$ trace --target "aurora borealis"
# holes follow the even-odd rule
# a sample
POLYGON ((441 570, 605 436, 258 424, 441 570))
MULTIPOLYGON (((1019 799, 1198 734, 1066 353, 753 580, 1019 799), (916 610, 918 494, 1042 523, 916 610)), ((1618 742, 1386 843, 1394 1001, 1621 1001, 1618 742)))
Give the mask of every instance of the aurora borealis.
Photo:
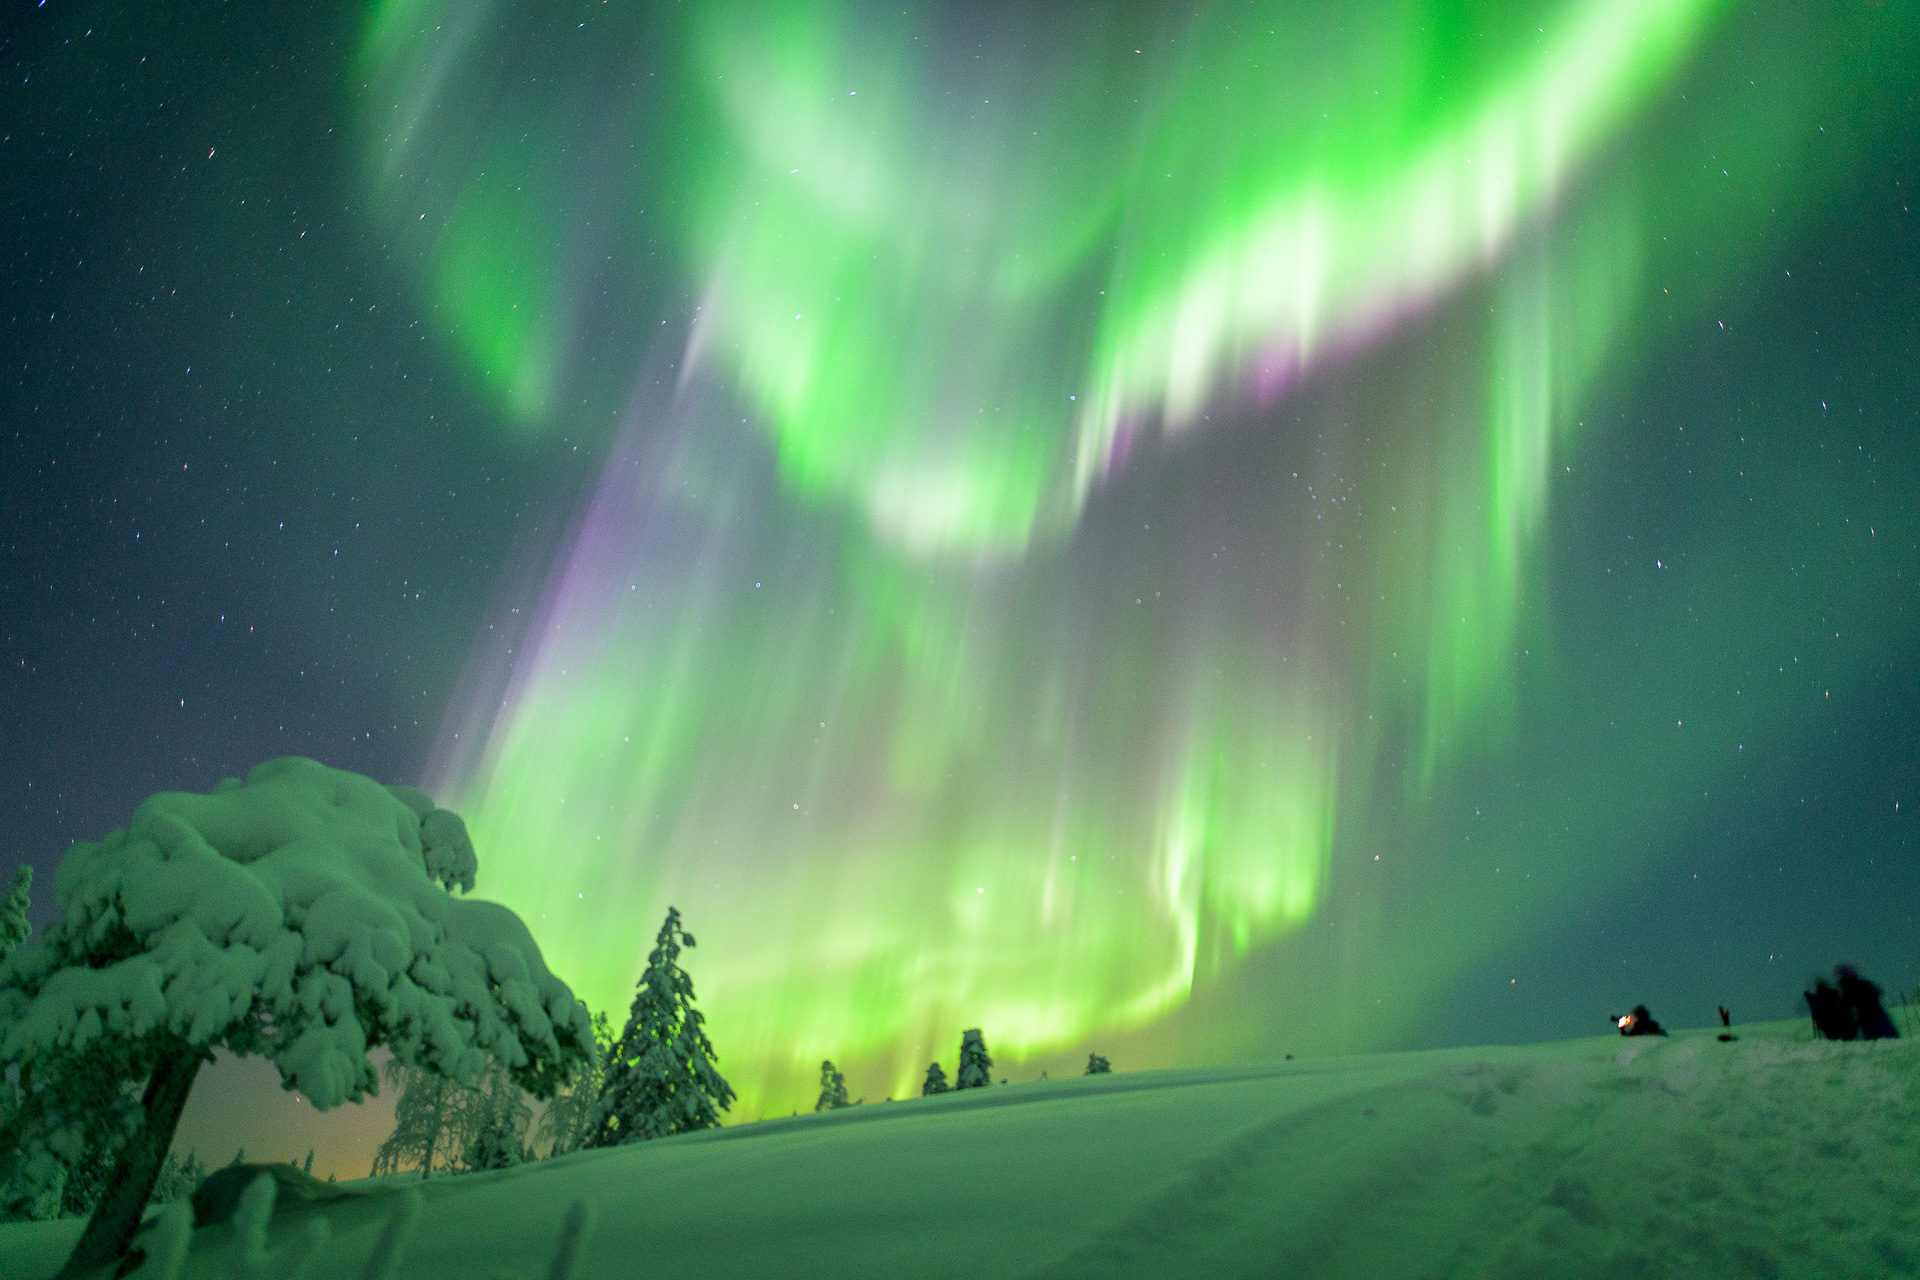
MULTIPOLYGON (((273 662, 235 640, 204 686, 260 723, 155 730, 190 766, 115 749, 167 786, 197 787, 286 749, 421 786, 466 817, 480 855, 480 892, 523 914, 555 970, 595 1007, 620 1011, 669 902, 701 941, 688 960, 743 1118, 802 1105, 826 1056, 868 1097, 901 1096, 974 1025, 1016 1075, 1099 1049, 1123 1068, 1595 1031, 1610 1001, 1689 1026, 1720 1002, 1786 1017, 1804 974, 1845 957, 1912 987, 1920 482, 1915 17, 1895 4, 1796 10, 1690 0, 1194 7, 530 6, 385 0, 298 33, 263 17, 249 49, 310 69, 298 92, 186 60, 172 91, 240 134, 167 143, 187 174, 231 151, 257 175, 209 204, 155 205, 151 244, 197 246, 167 277, 252 288, 213 259, 247 245, 258 297, 178 326, 219 385, 177 412, 195 455, 128 447, 139 477, 215 475, 164 503, 179 547, 196 503, 251 550, 245 561, 154 596, 208 599, 276 636, 273 662), (288 707, 363 727, 286 741, 288 707), (248 221, 266 199, 304 209, 283 227, 248 221), (295 694, 316 663, 338 682, 295 694)), ((71 351, 113 352, 127 313, 103 306, 82 335, 32 338, 10 404, 65 404, 68 424, 106 412, 51 370, 71 351)), ((149 682, 106 642, 86 648, 89 687, 149 682)), ((42 466, 28 519, 81 482, 42 466)), ((149 232, 75 231, 70 258, 149 232)))

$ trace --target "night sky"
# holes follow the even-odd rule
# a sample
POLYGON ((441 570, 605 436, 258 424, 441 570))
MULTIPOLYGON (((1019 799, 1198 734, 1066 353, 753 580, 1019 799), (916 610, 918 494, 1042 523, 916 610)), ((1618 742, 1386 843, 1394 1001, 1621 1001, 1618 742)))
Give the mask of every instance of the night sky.
MULTIPOLYGON (((286 753, 426 788, 472 827, 483 895, 515 907, 581 997, 618 1015, 669 902, 700 940, 688 960, 743 1118, 808 1104, 823 1056, 865 1097, 900 1096, 977 1025, 1012 1079, 1109 1055, 1120 1069, 1587 1034, 1641 1000, 1669 1025, 1794 1016, 1811 975, 1850 959, 1893 992, 1920 983, 1920 96, 1920 14, 1901 4, 1549 3, 884 9, 392 3, 271 10, 51 3, 7 9, 0 63, 0 864, 32 863, 40 920, 62 850, 115 828, 154 790, 199 789, 286 753)), ((226 1070, 201 1082, 294 1150, 261 1074, 226 1070)))

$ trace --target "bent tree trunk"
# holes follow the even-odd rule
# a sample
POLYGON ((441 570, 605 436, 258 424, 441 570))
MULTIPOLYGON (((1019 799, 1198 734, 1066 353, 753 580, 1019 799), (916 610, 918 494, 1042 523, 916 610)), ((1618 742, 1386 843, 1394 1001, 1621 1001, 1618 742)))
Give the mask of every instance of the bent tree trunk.
POLYGON ((143 1121, 138 1131, 127 1139, 99 1201, 58 1280, 81 1277, 118 1260, 134 1237, 203 1059, 200 1053, 184 1045, 158 1062, 150 1076, 142 1099, 143 1121))

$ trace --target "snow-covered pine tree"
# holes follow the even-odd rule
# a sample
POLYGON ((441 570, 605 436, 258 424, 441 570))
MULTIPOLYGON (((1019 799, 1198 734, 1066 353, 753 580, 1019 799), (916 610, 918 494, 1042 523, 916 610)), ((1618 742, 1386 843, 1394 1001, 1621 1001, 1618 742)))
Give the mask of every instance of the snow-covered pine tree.
POLYGON ((271 1057, 286 1083, 320 1109, 363 1097, 377 1082, 368 1051, 384 1043, 396 1058, 470 1081, 495 1062, 536 1095, 547 1097, 587 1054, 588 1013, 550 972, 525 925, 504 906, 452 897, 447 889, 471 887, 475 861, 461 821, 412 787, 392 787, 306 759, 267 762, 207 794, 161 793, 140 804, 127 828, 69 849, 54 880, 60 916, 0 966, 0 1071, 15 1071, 25 1096, 0 1152, 0 1184, 42 1189, 80 1152, 114 1152, 113 1171, 62 1275, 87 1275, 119 1259, 134 1234, 199 1069, 219 1049, 271 1057), (107 1089, 105 1120, 86 1090, 107 1089))
POLYGON ((1112 1068, 1109 1060, 1104 1056, 1090 1053, 1087 1067, 1084 1074, 1089 1075, 1111 1073, 1112 1068))
POLYGON ((463 1167, 470 1172, 509 1168, 521 1163, 525 1155, 525 1149, 509 1117, 496 1113, 486 1117, 478 1134, 466 1147, 463 1156, 463 1167))
POLYGON ((929 1064, 922 1089, 922 1096, 931 1096, 951 1091, 944 1070, 937 1061, 929 1064))
MULTIPOLYGON (((29 1187, 22 1177, 16 1176, 0 1187, 0 1217, 50 1217, 60 1215, 65 1188, 65 1162, 61 1160, 60 1185, 56 1188, 44 1177, 38 1186, 29 1187)), ((30 934, 31 928, 27 915, 33 868, 23 864, 15 870, 10 890, 0 902, 0 967, 30 934)), ((18 1083, 0 1072, 0 1134, 9 1139, 16 1132, 26 1095, 18 1083)))
POLYGON ((119 1117, 122 1130, 110 1140, 84 1147, 69 1161, 62 1188, 60 1217, 76 1217, 90 1215, 99 1204, 114 1169, 119 1148, 139 1127, 138 1102, 129 1091, 122 1089, 109 1102, 110 1113, 119 1117))
POLYGON ((837 1069, 831 1060, 823 1060, 820 1081, 821 1091, 815 1108, 817 1112, 849 1106, 849 1098, 844 1074, 837 1069))
POLYGON ((467 1147, 463 1159, 464 1168, 469 1172, 503 1169, 515 1166, 523 1162, 527 1153, 513 1128, 496 1116, 467 1147))
POLYGON ((616 1042, 607 1014, 603 1011, 593 1014, 594 1054, 590 1062, 583 1065, 566 1087, 553 1098, 543 1110, 536 1125, 531 1145, 551 1158, 585 1147, 595 1130, 607 1064, 611 1059, 616 1042))
POLYGON ((0 965, 4 963, 16 948, 28 938, 31 928, 27 915, 30 899, 32 868, 25 864, 16 869, 11 887, 5 898, 0 901, 0 965))
POLYGON ((376 1152, 370 1172, 375 1178, 418 1167, 424 1179, 431 1176, 437 1157, 448 1168, 456 1149, 450 1129, 458 1111, 454 1096, 466 1087, 442 1074, 390 1059, 382 1069, 388 1083, 397 1090, 395 1107, 396 1127, 376 1152))
MULTIPOLYGON (((120 1148, 141 1125, 140 1092, 126 1082, 106 1075, 47 1064, 36 1073, 22 1066, 15 1081, 6 1079, 0 1064, 0 1218, 48 1219, 89 1214, 96 1206, 120 1148)), ((4 982, 5 965, 0 965, 0 982, 4 982)))
MULTIPOLYGON (((32 872, 30 866, 22 866, 16 870, 12 889, 4 900, 0 900, 0 966, 4 966, 7 958, 28 935, 29 927, 26 914, 32 872)), ((0 1134, 11 1134, 15 1126, 15 1115, 23 1101, 23 1094, 16 1083, 0 1074, 0 1134)), ((8 1210, 6 1188, 0 1186, 0 1213, 8 1210)))
POLYGON ((376 1153, 371 1176, 382 1176, 418 1167, 424 1180, 433 1170, 452 1171, 498 1168, 521 1160, 532 1113, 525 1094, 502 1069, 491 1069, 473 1084, 463 1084, 436 1073, 390 1060, 385 1069, 387 1082, 398 1089, 395 1130, 376 1153))
MULTIPOLYGON (((133 1113, 125 1089, 103 1088, 99 1081, 67 1081, 61 1090, 79 1122, 81 1136, 47 1152, 35 1171, 8 1157, 28 1120, 26 1081, 13 1079, 0 1070, 0 1139, 6 1146, 0 1153, 0 1171, 11 1165, 11 1175, 0 1179, 0 1218, 44 1219, 83 1213, 90 1209, 104 1175, 98 1158, 88 1159, 96 1145, 110 1148, 123 1138, 133 1113)), ((15 869, 9 891, 0 902, 0 974, 7 960, 31 934, 28 913, 33 868, 23 865, 15 869)))
POLYGON ((959 1089, 988 1086, 992 1083, 990 1072, 993 1064, 985 1046, 982 1029, 976 1028, 964 1031, 954 1088, 959 1089))
POLYGON ((524 1093, 502 1072, 490 1072, 482 1088, 473 1090, 463 1126, 468 1138, 461 1150, 463 1169, 470 1171, 507 1168, 522 1162, 527 1156, 525 1140, 531 1123, 531 1111, 524 1093))
POLYGON ((729 1108, 735 1093, 713 1065, 715 1052, 703 1028, 704 1018, 696 1007, 692 979, 677 963, 681 949, 695 947, 694 937, 683 930, 678 911, 670 907, 638 983, 628 1020, 607 1064, 598 1122, 589 1146, 606 1147, 719 1126, 719 1112, 729 1108))

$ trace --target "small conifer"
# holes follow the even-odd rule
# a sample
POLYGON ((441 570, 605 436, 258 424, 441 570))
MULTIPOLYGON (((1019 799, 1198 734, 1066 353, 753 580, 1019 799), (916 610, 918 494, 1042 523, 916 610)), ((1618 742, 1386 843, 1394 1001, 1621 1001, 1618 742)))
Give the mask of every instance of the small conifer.
POLYGON ((992 1083, 991 1070, 993 1062, 987 1051, 982 1030, 975 1028, 964 1031, 954 1088, 959 1089, 988 1086, 992 1083))
POLYGON ((692 979, 677 963, 682 948, 694 948, 694 937, 682 929, 678 911, 670 907, 637 988, 627 1023, 606 1066, 598 1127, 587 1145, 605 1147, 719 1126, 719 1114, 734 1101, 734 1091, 713 1065, 716 1053, 704 1030, 704 1017, 695 1006, 692 979))
POLYGON ((929 1064, 922 1089, 922 1096, 931 1096, 948 1092, 950 1088, 943 1069, 937 1061, 929 1064))
POLYGON ((1090 1053, 1088 1063, 1084 1074, 1088 1075, 1112 1073, 1111 1063, 1106 1057, 1090 1053))
POLYGON ((842 1108, 849 1105, 849 1097, 844 1074, 837 1069, 831 1060, 824 1060, 821 1065, 820 1094, 816 1104, 816 1112, 842 1108))
POLYGON ((523 1162, 526 1155, 509 1114, 496 1112, 480 1118, 478 1135, 467 1145, 464 1154, 464 1166, 471 1171, 493 1170, 509 1168, 523 1162))

